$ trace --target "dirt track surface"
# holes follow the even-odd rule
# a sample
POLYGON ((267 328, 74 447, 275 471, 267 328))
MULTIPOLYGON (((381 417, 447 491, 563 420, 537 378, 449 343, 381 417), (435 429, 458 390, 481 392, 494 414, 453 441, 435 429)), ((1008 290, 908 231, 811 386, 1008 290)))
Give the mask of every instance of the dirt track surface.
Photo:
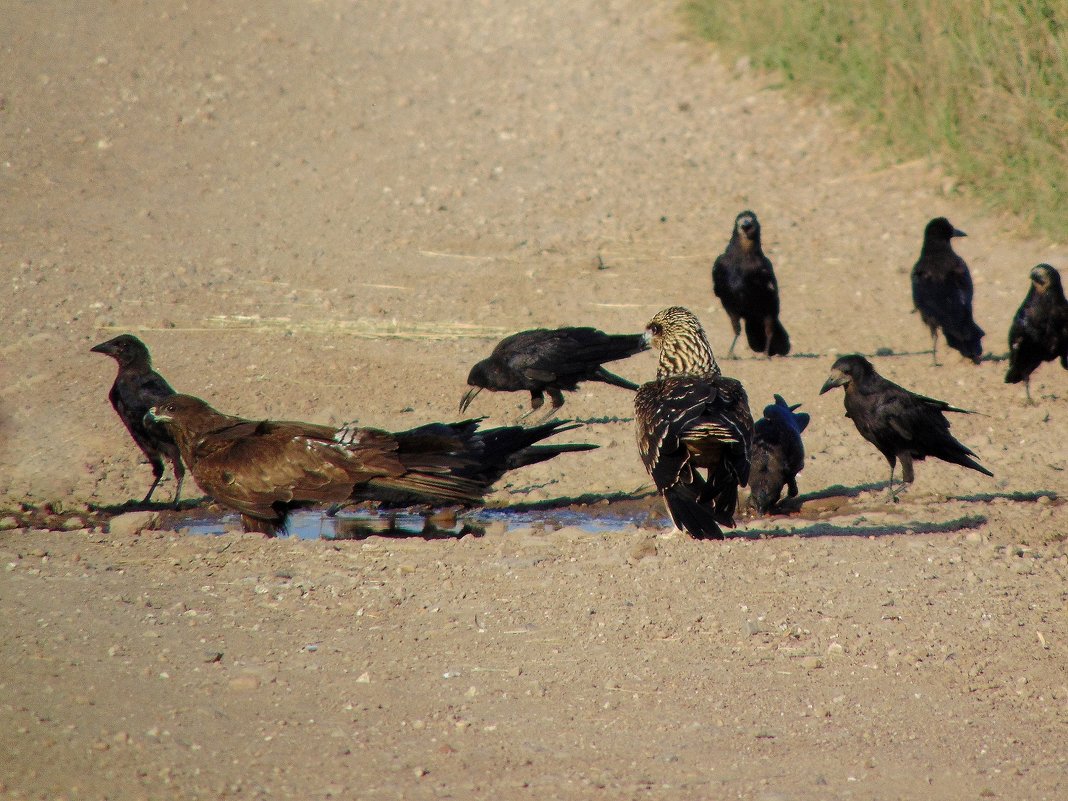
MULTIPOLYGON (((448 798, 1059 799, 1068 797, 1067 519, 1068 385, 1059 366, 1039 368, 1028 407, 997 359, 974 366, 947 352, 931 367, 928 334, 911 308, 908 277, 926 220, 944 214, 970 235, 954 244, 971 266, 986 350, 999 357, 1034 263, 1068 268, 1068 248, 1021 236, 1016 221, 988 216, 927 163, 883 164, 825 107, 783 96, 770 77, 718 62, 706 45, 687 41, 668 3, 352 4, 22 4, 3 23, 0 255, 11 283, 0 299, 0 514, 71 531, 18 528, 0 533, 0 795, 12 798, 448 798), (380 538, 340 543, 178 535, 185 513, 163 516, 167 531, 112 535, 99 509, 143 496, 152 476, 106 402, 115 364, 87 349, 122 330, 138 334, 171 384, 234 414, 397 427, 454 418, 468 368, 502 335, 522 328, 588 323, 613 332, 639 331, 658 308, 683 303, 699 313, 721 358, 730 342, 728 321, 710 294, 709 268, 742 208, 759 213, 796 353, 789 358, 721 360, 760 410, 776 391, 811 414, 801 506, 790 515, 742 520, 743 539, 718 544, 665 536, 655 498, 634 501, 652 523, 602 534, 540 526, 461 539, 380 538), (880 351, 879 371, 913 389, 984 413, 954 418, 954 433, 977 452, 996 478, 927 460, 899 504, 885 503, 886 463, 843 416, 841 393, 817 394, 836 353, 880 351)), ((602 447, 509 475, 491 499, 497 505, 647 492, 624 390, 585 384, 563 411, 594 423, 565 436, 602 447)), ((481 393, 470 411, 514 422, 527 399, 481 393)), ((614 367, 634 381, 652 377, 655 357, 646 353, 614 367)))

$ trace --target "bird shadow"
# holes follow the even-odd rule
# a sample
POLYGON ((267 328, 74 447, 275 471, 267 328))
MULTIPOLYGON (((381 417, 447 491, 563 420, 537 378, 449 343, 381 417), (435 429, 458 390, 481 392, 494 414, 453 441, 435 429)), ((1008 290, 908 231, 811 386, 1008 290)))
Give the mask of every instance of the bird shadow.
POLYGON ((841 525, 825 522, 819 522, 809 526, 793 528, 773 528, 749 529, 727 535, 729 539, 744 539, 757 540, 784 537, 794 537, 805 538, 834 536, 875 537, 905 534, 925 534, 950 533, 978 528, 988 523, 984 515, 969 515, 943 522, 920 522, 916 521, 870 526, 859 526, 841 525))
POLYGON ((118 504, 88 504, 89 509, 94 512, 110 516, 116 516, 131 512, 148 511, 167 512, 186 511, 197 508, 211 501, 207 496, 197 498, 190 498, 180 501, 177 505, 172 502, 159 502, 153 501, 146 503, 132 499, 118 504))

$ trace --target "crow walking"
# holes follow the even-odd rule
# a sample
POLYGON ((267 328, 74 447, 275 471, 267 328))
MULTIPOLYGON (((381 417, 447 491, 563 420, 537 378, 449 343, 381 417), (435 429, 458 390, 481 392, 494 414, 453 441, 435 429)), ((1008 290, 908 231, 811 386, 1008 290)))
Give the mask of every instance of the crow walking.
POLYGON ((169 433, 161 427, 145 420, 145 415, 152 406, 175 394, 165 379, 152 369, 150 353, 142 341, 131 334, 123 334, 92 347, 91 351, 111 356, 118 364, 118 372, 109 393, 110 402, 132 437, 152 466, 154 480, 141 504, 147 504, 164 474, 164 457, 171 463, 177 486, 173 503, 177 506, 185 473, 178 446, 169 433))
POLYGON ((462 397, 459 408, 462 414, 476 395, 483 389, 494 391, 530 391, 532 411, 537 411, 544 403, 544 392, 550 396, 553 411, 564 405, 563 390, 575 391, 581 381, 598 381, 636 391, 637 385, 604 369, 603 363, 626 358, 649 348, 642 334, 611 335, 591 327, 565 327, 553 330, 537 329, 513 334, 499 342, 489 357, 475 364, 470 371, 467 381, 471 388, 462 397))
POLYGON ((994 475, 971 457, 976 455, 949 433, 950 426, 944 412, 971 414, 975 412, 954 407, 945 402, 913 393, 879 375, 869 361, 860 355, 846 355, 835 360, 830 375, 819 392, 823 394, 835 387, 844 387, 846 416, 852 420, 860 434, 880 451, 890 464, 890 497, 896 497, 893 488, 893 474, 897 460, 901 461, 903 483, 913 483, 913 459, 922 460, 930 456, 977 471, 989 476, 994 475))
POLYGON ((700 322, 688 309, 672 306, 656 314, 645 329, 652 345, 660 350, 657 379, 642 385, 634 398, 639 453, 663 498, 674 525, 695 537, 723 538, 720 525, 733 527, 739 486, 745 486, 749 478, 753 423, 745 390, 739 381, 722 375, 700 322))
POLYGON ((728 352, 728 357, 734 357, 734 349, 741 332, 740 320, 744 320, 747 341, 751 349, 768 356, 787 355, 790 351, 790 340, 787 332, 779 320, 780 305, 778 287, 771 262, 761 250, 760 225, 755 213, 747 210, 737 216, 731 237, 724 253, 717 257, 712 270, 713 292, 720 300, 730 320, 735 335, 728 352))
POLYGON ((800 404, 790 405, 779 395, 775 394, 773 403, 764 407, 763 416, 755 425, 749 484, 751 503, 762 515, 775 506, 779 501, 783 488, 787 487, 788 497, 794 497, 799 493, 795 478, 804 466, 804 449, 801 434, 808 425, 810 418, 808 414, 795 412, 800 404))
POLYGON ((944 216, 930 220, 926 227, 920 255, 911 272, 913 302, 931 333, 933 363, 937 365, 937 331, 941 329, 947 344, 978 365, 981 358, 984 332, 975 322, 972 314, 973 284, 967 264, 952 248, 951 238, 967 236, 957 229, 944 216))
POLYGON ((1068 304, 1058 271, 1049 264, 1039 264, 1030 271, 1031 284, 1028 293, 1014 318, 1009 331, 1010 365, 1004 379, 1006 383, 1024 383, 1028 403, 1032 403, 1029 387, 1031 373, 1044 361, 1060 360, 1062 367, 1068 370, 1068 304))

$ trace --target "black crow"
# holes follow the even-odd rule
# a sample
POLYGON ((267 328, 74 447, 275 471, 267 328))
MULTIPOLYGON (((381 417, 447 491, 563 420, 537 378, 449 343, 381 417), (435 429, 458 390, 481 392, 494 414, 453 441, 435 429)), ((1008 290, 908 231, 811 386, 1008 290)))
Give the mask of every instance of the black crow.
POLYGON ((720 525, 733 527, 739 486, 745 486, 749 478, 753 423, 745 390, 739 381, 722 375, 699 319, 684 307, 670 307, 656 314, 645 329, 652 345, 660 350, 657 380, 641 385, 635 398, 638 447, 643 463, 663 497, 674 526, 696 537, 723 538, 720 525), (707 471, 704 477, 697 471, 700 467, 707 471))
POLYGON ((199 398, 174 394, 148 411, 147 418, 166 427, 174 437, 198 485, 220 503, 240 512, 246 530, 273 535, 283 530, 290 510, 317 503, 344 503, 363 500, 381 500, 387 503, 417 502, 432 505, 476 505, 506 469, 539 460, 524 461, 523 450, 550 458, 560 452, 594 446, 560 446, 552 453, 549 446, 532 447, 537 439, 570 427, 558 422, 535 430, 510 427, 521 433, 503 435, 499 429, 477 432, 478 421, 465 421, 452 425, 432 424, 396 434, 370 428, 336 427, 291 421, 254 421, 220 413, 199 398))
POLYGON ((728 357, 733 357, 735 346, 741 331, 740 320, 744 320, 747 340, 751 349, 769 356, 786 355, 790 352, 790 340, 787 332, 779 320, 780 303, 777 283, 771 262, 761 250, 760 224, 754 212, 747 210, 737 216, 731 237, 724 253, 717 258, 712 269, 713 292, 720 299, 732 325, 734 338, 728 351, 728 357))
POLYGON ((762 418, 755 423, 749 484, 751 503, 762 515, 778 503, 784 486, 788 489, 788 497, 795 497, 798 493, 796 475, 804 468, 804 449, 801 434, 807 426, 810 419, 807 413, 795 413, 800 404, 788 405, 781 396, 776 394, 774 404, 767 405, 764 409, 762 418))
POLYGON ((983 330, 974 322, 972 313, 973 285, 968 267, 964 260, 952 250, 951 238, 967 236, 957 229, 943 216, 931 220, 926 226, 920 255, 912 270, 911 280, 914 305, 931 332, 933 362, 937 365, 937 334, 940 327, 948 345, 978 364, 981 358, 983 330))
POLYGON ((1039 264, 1030 271, 1031 284, 1027 295, 1014 318, 1009 331, 1010 365, 1004 379, 1006 383, 1024 382, 1028 404, 1032 402, 1029 389, 1030 375, 1043 362, 1060 358, 1061 366, 1068 370, 1068 304, 1058 271, 1049 264, 1039 264))
POLYGON ((890 464, 890 495, 894 498, 893 475, 897 459, 902 462, 903 483, 913 483, 913 459, 922 460, 930 456, 975 470, 989 476, 994 475, 972 458, 975 454, 949 434, 950 425, 944 412, 971 414, 975 412, 951 406, 945 402, 913 393, 879 375, 869 361, 860 355, 847 355, 836 359, 830 374, 820 391, 820 395, 835 387, 844 386, 846 417, 851 418, 860 434, 880 451, 890 464))
POLYGON ((162 427, 145 421, 145 414, 151 407, 175 393, 165 379, 152 369, 149 351, 142 341, 130 334, 122 334, 91 348, 92 352, 102 353, 112 357, 118 362, 118 372, 109 394, 110 402, 132 437, 152 466, 154 480, 141 504, 147 504, 162 478, 164 471, 163 457, 170 461, 177 484, 173 504, 178 505, 185 471, 178 447, 172 437, 162 427))
POLYGON ((611 335, 591 327, 565 327, 553 330, 537 329, 513 334, 500 341, 489 357, 475 364, 470 371, 467 381, 471 388, 462 397, 459 407, 462 414, 481 389, 496 391, 530 391, 532 412, 538 410, 544 403, 543 393, 549 393, 553 411, 564 404, 563 390, 575 391, 580 381, 598 381, 636 391, 637 385, 605 370, 601 364, 628 357, 648 348, 642 334, 627 334, 611 335))

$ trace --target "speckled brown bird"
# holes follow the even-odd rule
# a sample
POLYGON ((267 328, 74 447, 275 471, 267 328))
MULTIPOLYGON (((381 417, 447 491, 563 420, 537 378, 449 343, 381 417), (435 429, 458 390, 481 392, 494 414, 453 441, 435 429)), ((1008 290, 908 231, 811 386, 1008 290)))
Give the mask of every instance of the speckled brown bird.
POLYGON ((972 318, 973 284, 967 264, 952 248, 951 239, 967 235, 956 228, 943 216, 931 220, 926 226, 920 255, 912 270, 911 281, 914 304, 931 333, 933 363, 937 365, 937 337, 940 328, 948 345, 957 350, 965 357, 978 364, 982 355, 982 339, 985 334, 972 318))
POLYGON ((461 414, 482 389, 493 391, 529 391, 531 396, 531 411, 537 411, 544 403, 544 393, 549 394, 554 412, 564 404, 563 391, 575 391, 582 381, 597 381, 636 391, 637 385, 604 369, 603 363, 623 359, 649 348, 642 334, 609 334, 591 327, 564 327, 556 329, 537 329, 520 332, 507 337, 498 343, 489 357, 478 362, 470 370, 467 382, 471 388, 462 397, 459 407, 461 414))
POLYGON ((748 343, 751 349, 766 356, 787 355, 791 348, 789 336, 779 319, 780 307, 779 289, 772 264, 762 250, 760 224, 754 212, 747 210, 737 215, 732 234, 724 253, 715 260, 712 271, 713 292, 720 300, 731 322, 734 338, 728 351, 728 357, 733 357, 736 343, 740 335, 743 320, 748 343))
POLYGON ((641 386, 636 394, 635 405, 638 447, 642 460, 663 497, 674 526, 698 538, 723 538, 722 526, 733 527, 739 487, 747 485, 754 425, 745 390, 739 381, 722 375, 699 319, 684 307, 670 307, 656 314, 645 329, 652 345, 659 350, 658 378, 641 386))
POLYGON ((1059 272, 1049 264, 1039 264, 1032 269, 1030 275, 1031 283, 1027 295, 1015 315, 1009 331, 1010 363, 1004 379, 1006 383, 1024 382, 1027 401, 1033 403, 1029 390, 1030 376, 1043 361, 1060 360, 1062 367, 1068 370, 1068 299, 1066 299, 1059 272))
POLYGON ((168 432, 159 426, 145 421, 145 414, 152 406, 173 395, 174 391, 165 379, 152 368, 150 352, 143 342, 132 334, 122 334, 92 347, 90 351, 111 356, 118 364, 118 372, 109 393, 111 404, 133 439, 152 466, 154 480, 141 504, 148 504, 164 473, 164 457, 170 462, 176 481, 176 488, 173 503, 178 504, 185 472, 178 446, 168 432))
POLYGON ((417 503, 439 506, 481 504, 482 497, 505 470, 572 450, 587 449, 595 446, 543 446, 537 457, 524 462, 524 453, 539 439, 569 427, 559 421, 533 430, 514 426, 477 432, 478 421, 428 425, 398 433, 347 425, 340 428, 293 421, 255 421, 220 413, 199 398, 176 394, 149 410, 147 418, 168 428, 199 487, 219 502, 241 513, 245 529, 272 535, 284 530, 288 514, 292 509, 315 504, 375 500, 393 504, 417 503))
POLYGON ((943 401, 916 394, 879 375, 871 363, 862 356, 853 354, 839 357, 833 365, 829 376, 819 393, 823 394, 836 387, 844 387, 846 416, 852 420, 859 433, 882 453, 890 465, 889 494, 894 499, 893 475, 897 460, 901 461, 904 484, 914 482, 913 460, 922 460, 930 456, 992 476, 991 472, 973 459, 977 455, 949 434, 950 425, 944 412, 971 414, 975 412, 954 407, 943 401))

